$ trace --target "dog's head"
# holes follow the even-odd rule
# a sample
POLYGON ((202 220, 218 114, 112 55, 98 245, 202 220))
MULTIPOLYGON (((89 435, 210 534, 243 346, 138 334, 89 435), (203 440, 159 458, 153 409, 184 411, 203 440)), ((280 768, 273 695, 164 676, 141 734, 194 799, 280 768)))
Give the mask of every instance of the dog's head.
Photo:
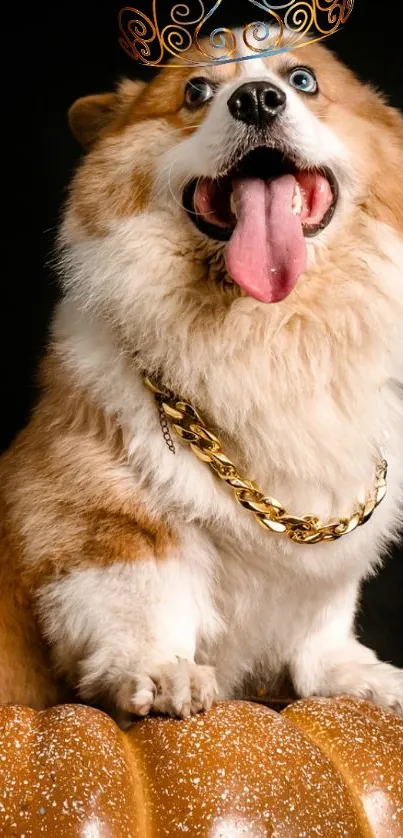
MULTIPOLYGON (((198 312, 208 299, 212 309, 226 311, 234 304, 274 310, 268 303, 292 306, 300 299, 312 300, 331 275, 345 260, 347 276, 354 248, 372 247, 368 224, 384 222, 401 235, 403 231, 403 190, 400 172, 403 161, 403 120, 376 92, 363 84, 322 45, 314 44, 281 55, 208 68, 165 68, 148 84, 124 81, 115 93, 80 99, 69 112, 73 131, 89 150, 74 180, 63 234, 65 242, 79 253, 81 277, 86 277, 90 299, 104 300, 104 311, 119 298, 120 312, 112 312, 116 322, 137 311, 137 325, 145 318, 145 311, 160 310, 163 299, 179 319, 192 302, 198 312)), ((239 36, 239 53, 245 55, 245 46, 239 36)), ((86 295, 86 286, 81 283, 80 294, 86 295)))

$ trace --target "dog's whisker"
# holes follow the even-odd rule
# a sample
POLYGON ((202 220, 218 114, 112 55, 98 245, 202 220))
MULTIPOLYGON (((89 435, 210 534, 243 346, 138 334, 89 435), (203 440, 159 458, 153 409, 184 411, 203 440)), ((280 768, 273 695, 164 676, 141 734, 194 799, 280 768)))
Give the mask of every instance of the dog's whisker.
MULTIPOLYGON (((173 190, 170 177, 168 183, 169 192, 175 201, 176 204, 180 206, 184 211, 185 209, 182 201, 178 199, 173 190)), ((198 216, 198 213, 194 210, 186 209, 186 212, 191 215, 198 216)), ((181 193, 186 184, 186 179, 179 185, 179 189, 181 193)), ((214 211, 209 212, 205 212, 204 217, 210 216, 214 217, 214 211)), ((197 178, 196 189, 201 180, 201 176, 197 178)))
MULTIPOLYGON (((185 211, 183 201, 178 198, 174 191, 172 184, 172 175, 173 169, 180 157, 180 152, 178 151, 171 164, 168 171, 168 175, 166 185, 161 186, 161 194, 167 187, 171 196, 177 205, 179 206, 185 211)), ((186 175, 178 184, 177 188, 180 193, 182 193, 187 181, 186 175)), ((199 215, 195 210, 186 209, 187 213, 196 217, 199 215)), ((205 216, 214 216, 214 211, 205 214, 205 216)), ((198 176, 197 181, 196 188, 200 181, 202 176, 198 176)))

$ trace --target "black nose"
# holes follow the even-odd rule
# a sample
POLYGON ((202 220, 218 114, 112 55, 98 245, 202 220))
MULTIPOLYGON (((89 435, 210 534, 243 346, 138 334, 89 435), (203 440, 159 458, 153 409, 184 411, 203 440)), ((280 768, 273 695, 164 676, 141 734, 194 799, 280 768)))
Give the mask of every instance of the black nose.
POLYGON ((269 124, 271 121, 283 111, 286 105, 286 94, 279 88, 273 84, 266 81, 256 82, 246 83, 239 87, 233 94, 228 101, 228 107, 231 114, 236 120, 241 121, 249 125, 262 128, 269 124))

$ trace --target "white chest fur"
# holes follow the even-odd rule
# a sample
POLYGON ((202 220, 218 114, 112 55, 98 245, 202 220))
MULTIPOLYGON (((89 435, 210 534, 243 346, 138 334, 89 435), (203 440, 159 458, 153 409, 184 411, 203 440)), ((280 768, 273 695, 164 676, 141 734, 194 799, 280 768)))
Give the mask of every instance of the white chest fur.
MULTIPOLYGON (((240 364, 239 373, 216 361, 209 367, 208 384, 218 397, 217 425, 229 430, 229 438, 247 477, 257 481, 265 492, 275 496, 294 514, 314 513, 325 519, 351 513, 358 495, 372 486, 375 461, 382 445, 390 466, 388 497, 368 525, 335 543, 305 547, 261 530, 250 514, 238 507, 229 491, 179 442, 174 456, 165 445, 154 398, 146 389, 139 374, 116 347, 104 324, 84 313, 68 295, 57 312, 54 331, 57 348, 65 364, 107 414, 120 417, 127 455, 126 465, 117 467, 117 476, 132 482, 153 515, 167 517, 180 532, 182 539, 180 560, 190 579, 198 625, 194 650, 199 661, 217 664, 222 695, 229 694, 253 666, 264 665, 267 676, 285 665, 297 667, 295 680, 306 694, 320 685, 324 650, 335 649, 350 634, 359 582, 376 565, 383 547, 394 535, 400 517, 399 504, 403 473, 401 436, 402 410, 398 382, 402 380, 402 362, 396 335, 402 304, 400 250, 387 229, 384 233, 386 269, 385 287, 391 302, 371 318, 374 340, 367 353, 361 346, 359 335, 351 335, 356 354, 325 370, 338 354, 324 358, 326 346, 315 342, 318 358, 311 361, 312 382, 321 374, 325 386, 313 387, 301 377, 302 366, 292 353, 277 361, 262 380, 254 354, 240 364)), ((373 269, 385 270, 382 259, 373 269)), ((327 675, 326 692, 333 688, 327 675)))

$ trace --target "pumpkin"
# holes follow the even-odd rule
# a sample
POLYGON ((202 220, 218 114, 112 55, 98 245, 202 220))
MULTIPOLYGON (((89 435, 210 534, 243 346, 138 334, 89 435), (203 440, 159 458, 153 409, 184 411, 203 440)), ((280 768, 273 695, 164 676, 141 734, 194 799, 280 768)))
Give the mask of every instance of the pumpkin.
POLYGON ((262 705, 245 702, 219 703, 211 712, 183 721, 153 717, 135 723, 127 732, 122 732, 107 715, 85 706, 64 705, 41 712, 7 705, 0 708, 0 833, 2 837, 39 838, 43 835, 52 838, 178 838, 182 836, 220 838, 275 836, 279 838, 339 838, 370 838, 396 838, 403 835, 403 721, 373 705, 347 698, 300 700, 279 714, 262 705))

